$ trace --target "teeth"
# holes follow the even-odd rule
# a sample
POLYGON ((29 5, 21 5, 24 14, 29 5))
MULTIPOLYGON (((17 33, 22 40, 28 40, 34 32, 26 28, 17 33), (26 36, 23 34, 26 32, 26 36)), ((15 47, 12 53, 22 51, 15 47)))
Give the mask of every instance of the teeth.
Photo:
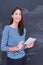
POLYGON ((19 20, 18 18, 17 20, 19 20))

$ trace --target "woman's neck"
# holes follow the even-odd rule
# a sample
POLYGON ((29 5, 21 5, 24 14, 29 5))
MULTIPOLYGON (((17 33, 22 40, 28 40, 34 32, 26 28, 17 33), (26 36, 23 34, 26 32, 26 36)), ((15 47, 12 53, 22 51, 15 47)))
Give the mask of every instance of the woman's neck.
POLYGON ((14 22, 11 24, 12 27, 18 29, 18 23, 14 22))

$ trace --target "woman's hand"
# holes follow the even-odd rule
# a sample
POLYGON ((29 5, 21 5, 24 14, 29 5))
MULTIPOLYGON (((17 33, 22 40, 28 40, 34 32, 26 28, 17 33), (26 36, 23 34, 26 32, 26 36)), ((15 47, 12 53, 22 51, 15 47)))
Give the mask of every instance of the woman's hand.
POLYGON ((19 50, 18 47, 8 47, 8 51, 18 51, 19 50))
POLYGON ((29 43, 31 44, 26 44, 25 48, 30 48, 34 46, 34 42, 29 43))
POLYGON ((20 41, 17 46, 19 50, 21 49, 24 41, 20 41))
POLYGON ((17 51, 21 49, 22 47, 22 45, 24 41, 20 41, 17 46, 13 47, 8 47, 8 51, 17 51))
POLYGON ((8 47, 8 51, 13 51, 14 49, 14 47, 8 47))

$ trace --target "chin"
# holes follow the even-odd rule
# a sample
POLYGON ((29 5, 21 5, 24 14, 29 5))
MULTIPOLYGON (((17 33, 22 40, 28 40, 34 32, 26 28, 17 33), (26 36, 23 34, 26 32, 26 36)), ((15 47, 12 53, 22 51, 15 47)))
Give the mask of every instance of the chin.
POLYGON ((19 20, 20 21, 15 21, 18 23, 21 21, 19 20))

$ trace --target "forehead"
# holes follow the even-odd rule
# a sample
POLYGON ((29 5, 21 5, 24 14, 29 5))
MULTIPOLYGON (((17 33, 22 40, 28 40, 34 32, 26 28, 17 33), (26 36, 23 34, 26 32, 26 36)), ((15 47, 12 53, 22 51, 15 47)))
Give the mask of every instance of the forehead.
POLYGON ((21 13, 21 11, 22 10, 19 9, 15 10, 14 14, 15 13, 21 13))

